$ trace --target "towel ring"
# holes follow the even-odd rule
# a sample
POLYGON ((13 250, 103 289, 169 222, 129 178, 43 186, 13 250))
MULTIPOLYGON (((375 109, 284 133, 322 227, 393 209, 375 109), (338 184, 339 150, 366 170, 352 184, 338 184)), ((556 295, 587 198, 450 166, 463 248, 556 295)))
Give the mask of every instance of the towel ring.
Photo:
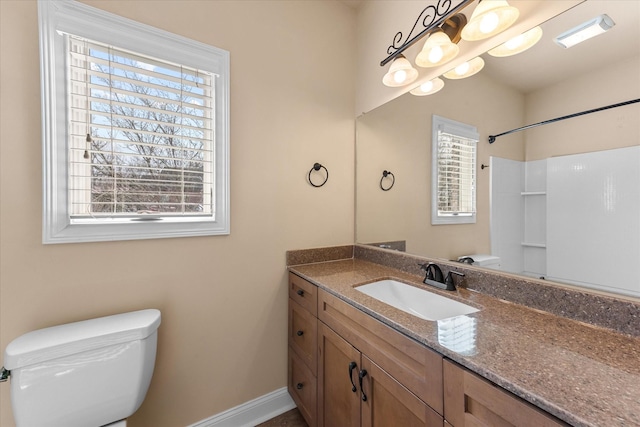
POLYGON ((310 171, 309 172, 308 176, 308 180, 311 185, 316 188, 321 187, 327 182, 329 175, 327 168, 319 163, 314 163, 314 164, 310 171), (311 179, 311 175, 313 171, 319 171, 320 169, 324 169, 326 176, 324 180, 321 184, 314 184, 311 179))
POLYGON ((380 181, 380 188, 384 191, 388 191, 394 186, 395 182, 395 177, 393 173, 389 171, 384 170, 382 174, 382 177, 380 181), (390 175, 392 180, 390 185, 386 188, 383 185, 383 180, 389 176, 390 175))

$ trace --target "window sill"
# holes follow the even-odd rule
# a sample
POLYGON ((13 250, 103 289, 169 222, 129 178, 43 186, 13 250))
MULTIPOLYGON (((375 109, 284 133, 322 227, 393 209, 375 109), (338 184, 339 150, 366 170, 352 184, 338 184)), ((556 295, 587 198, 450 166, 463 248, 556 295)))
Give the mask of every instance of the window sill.
POLYGON ((222 235, 231 234, 227 222, 218 222, 210 219, 206 220, 199 218, 178 218, 171 218, 158 221, 136 221, 131 219, 114 221, 102 221, 98 223, 93 220, 75 220, 56 230, 52 228, 48 234, 43 235, 43 244, 95 242, 131 240, 188 237, 222 235))

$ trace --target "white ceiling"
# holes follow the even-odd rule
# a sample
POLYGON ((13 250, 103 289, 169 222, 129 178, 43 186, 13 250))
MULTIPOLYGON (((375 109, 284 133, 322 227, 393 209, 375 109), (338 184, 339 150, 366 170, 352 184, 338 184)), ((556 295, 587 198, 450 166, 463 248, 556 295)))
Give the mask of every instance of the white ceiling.
POLYGON ((596 69, 629 57, 640 55, 640 0, 587 0, 542 25, 543 37, 537 45, 522 54, 504 58, 494 58, 487 54, 482 56, 486 64, 484 72, 490 73, 493 77, 526 93, 580 74, 585 70, 596 69), (552 40, 558 35, 604 13, 608 14, 617 25, 605 33, 568 49, 559 46, 552 40))
MULTIPOLYGON (((521 54, 504 58, 496 58, 486 54, 482 55, 486 64, 483 73, 489 73, 495 78, 525 93, 550 85, 579 74, 586 70, 593 70, 622 60, 628 57, 640 56, 640 0, 587 0, 582 3, 543 24, 543 36, 536 46, 521 54), (604 34, 567 49, 558 46, 553 40, 558 35, 604 13, 608 14, 616 24, 613 28, 604 34)), ((349 6, 357 9, 369 0, 339 0, 349 6)))

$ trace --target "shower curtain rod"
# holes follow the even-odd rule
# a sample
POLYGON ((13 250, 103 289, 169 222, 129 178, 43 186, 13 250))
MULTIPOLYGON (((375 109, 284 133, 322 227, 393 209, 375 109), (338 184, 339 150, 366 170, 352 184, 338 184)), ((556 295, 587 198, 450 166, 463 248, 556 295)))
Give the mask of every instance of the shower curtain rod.
POLYGON ((548 120, 514 129, 495 135, 490 135, 488 138, 489 143, 492 144, 496 139, 498 137, 525 130, 535 127, 548 124, 567 119, 584 115, 605 110, 618 107, 640 102, 640 99, 635 99, 633 100, 627 101, 598 108, 581 112, 568 115, 548 120))

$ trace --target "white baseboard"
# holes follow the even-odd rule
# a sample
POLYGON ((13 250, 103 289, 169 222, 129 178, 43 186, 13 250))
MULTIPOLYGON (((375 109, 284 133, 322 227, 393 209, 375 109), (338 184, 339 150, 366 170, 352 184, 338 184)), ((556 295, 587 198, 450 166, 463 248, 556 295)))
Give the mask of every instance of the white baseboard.
POLYGON ((282 388, 230 409, 194 424, 188 427, 253 427, 279 415, 296 407, 285 386, 282 388))

